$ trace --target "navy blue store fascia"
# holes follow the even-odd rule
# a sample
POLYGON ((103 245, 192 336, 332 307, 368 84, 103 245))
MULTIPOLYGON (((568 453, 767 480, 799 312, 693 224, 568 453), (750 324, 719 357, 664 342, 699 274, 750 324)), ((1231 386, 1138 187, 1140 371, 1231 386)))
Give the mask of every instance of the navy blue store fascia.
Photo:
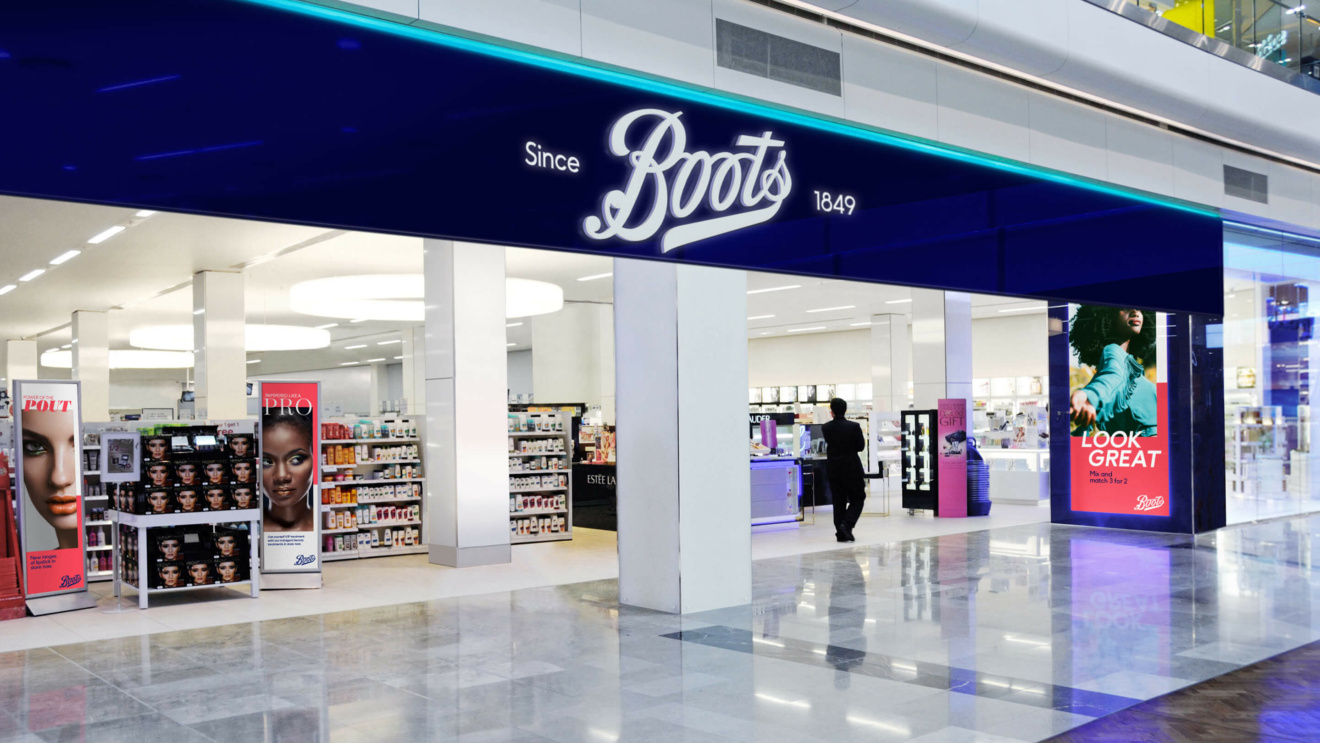
POLYGON ((938 288, 1214 314, 1222 312, 1222 227, 1210 210, 847 123, 593 65, 286 0, 147 0, 131 3, 72 1, 6 4, 0 11, 0 75, 8 113, 0 121, 0 193, 37 197, 938 288))

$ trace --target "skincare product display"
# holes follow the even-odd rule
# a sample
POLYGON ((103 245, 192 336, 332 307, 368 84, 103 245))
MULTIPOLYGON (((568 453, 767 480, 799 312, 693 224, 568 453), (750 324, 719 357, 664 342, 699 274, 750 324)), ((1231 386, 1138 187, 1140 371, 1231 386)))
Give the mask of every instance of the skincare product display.
POLYGON ((320 492, 321 526, 324 533, 321 545, 323 560, 338 560, 394 554, 421 553, 427 550, 421 531, 424 484, 419 431, 422 420, 395 417, 380 419, 350 419, 321 422, 321 451, 322 475, 320 492), (381 546, 382 538, 388 540, 388 550, 381 546))
POLYGON ((511 537, 514 544, 571 539, 571 454, 574 450, 572 437, 574 430, 571 405, 557 412, 509 411, 507 415, 510 510, 511 537))

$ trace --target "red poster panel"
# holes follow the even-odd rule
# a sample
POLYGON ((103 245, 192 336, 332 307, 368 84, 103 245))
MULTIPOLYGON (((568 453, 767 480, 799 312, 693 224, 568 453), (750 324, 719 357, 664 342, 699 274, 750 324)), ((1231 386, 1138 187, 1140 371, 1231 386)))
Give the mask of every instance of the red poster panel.
POLYGON ((1070 306, 1069 337, 1070 352, 1069 407, 1071 422, 1070 460, 1071 506, 1073 511, 1161 516, 1170 515, 1169 493, 1167 384, 1159 362, 1166 347, 1166 315, 1145 310, 1088 305, 1070 306))
POLYGON ((15 381, 16 477, 19 488, 20 531, 23 548, 26 595, 30 598, 86 590, 84 549, 82 457, 79 384, 73 381, 15 381))
POLYGON ((937 517, 967 517, 967 473, 966 458, 967 422, 967 399, 939 399, 937 405, 938 492, 937 517))
POLYGON ((259 442, 262 500, 264 509, 261 558, 262 572, 320 572, 319 503, 317 488, 320 464, 319 439, 319 382, 262 382, 260 390, 261 408, 261 429, 259 442))

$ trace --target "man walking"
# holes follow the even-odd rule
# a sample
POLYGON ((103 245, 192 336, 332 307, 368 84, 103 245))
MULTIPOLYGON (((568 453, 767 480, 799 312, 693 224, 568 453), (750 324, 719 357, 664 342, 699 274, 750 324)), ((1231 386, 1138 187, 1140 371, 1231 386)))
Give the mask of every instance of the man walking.
POLYGON ((832 495, 834 523, 836 527, 836 537, 839 542, 854 542, 853 529, 860 517, 865 497, 864 480, 864 471, 858 454, 865 449, 865 438, 860 425, 845 418, 847 404, 843 399, 835 398, 829 402, 833 420, 821 427, 826 444, 827 476, 832 495))

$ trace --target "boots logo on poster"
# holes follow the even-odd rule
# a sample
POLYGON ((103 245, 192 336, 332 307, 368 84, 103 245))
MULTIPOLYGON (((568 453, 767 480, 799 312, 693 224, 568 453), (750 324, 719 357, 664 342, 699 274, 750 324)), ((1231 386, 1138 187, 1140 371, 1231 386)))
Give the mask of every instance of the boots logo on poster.
POLYGON ((1136 506, 1133 510, 1138 511, 1148 511, 1160 508, 1164 505, 1165 501, 1163 496, 1150 497, 1146 495, 1139 495, 1136 506))
POLYGON ((634 243, 649 240, 666 227, 666 219, 683 220, 693 215, 703 204, 718 216, 665 228, 661 240, 661 252, 762 223, 774 217, 793 188, 782 140, 776 140, 771 132, 738 136, 735 145, 744 152, 687 152, 687 133, 680 113, 655 109, 639 109, 618 119, 611 128, 608 145, 612 154, 625 159, 631 170, 623 187, 603 196, 600 215, 589 216, 581 223, 587 237, 597 240, 616 238, 634 243), (737 205, 737 212, 722 215, 737 205))

